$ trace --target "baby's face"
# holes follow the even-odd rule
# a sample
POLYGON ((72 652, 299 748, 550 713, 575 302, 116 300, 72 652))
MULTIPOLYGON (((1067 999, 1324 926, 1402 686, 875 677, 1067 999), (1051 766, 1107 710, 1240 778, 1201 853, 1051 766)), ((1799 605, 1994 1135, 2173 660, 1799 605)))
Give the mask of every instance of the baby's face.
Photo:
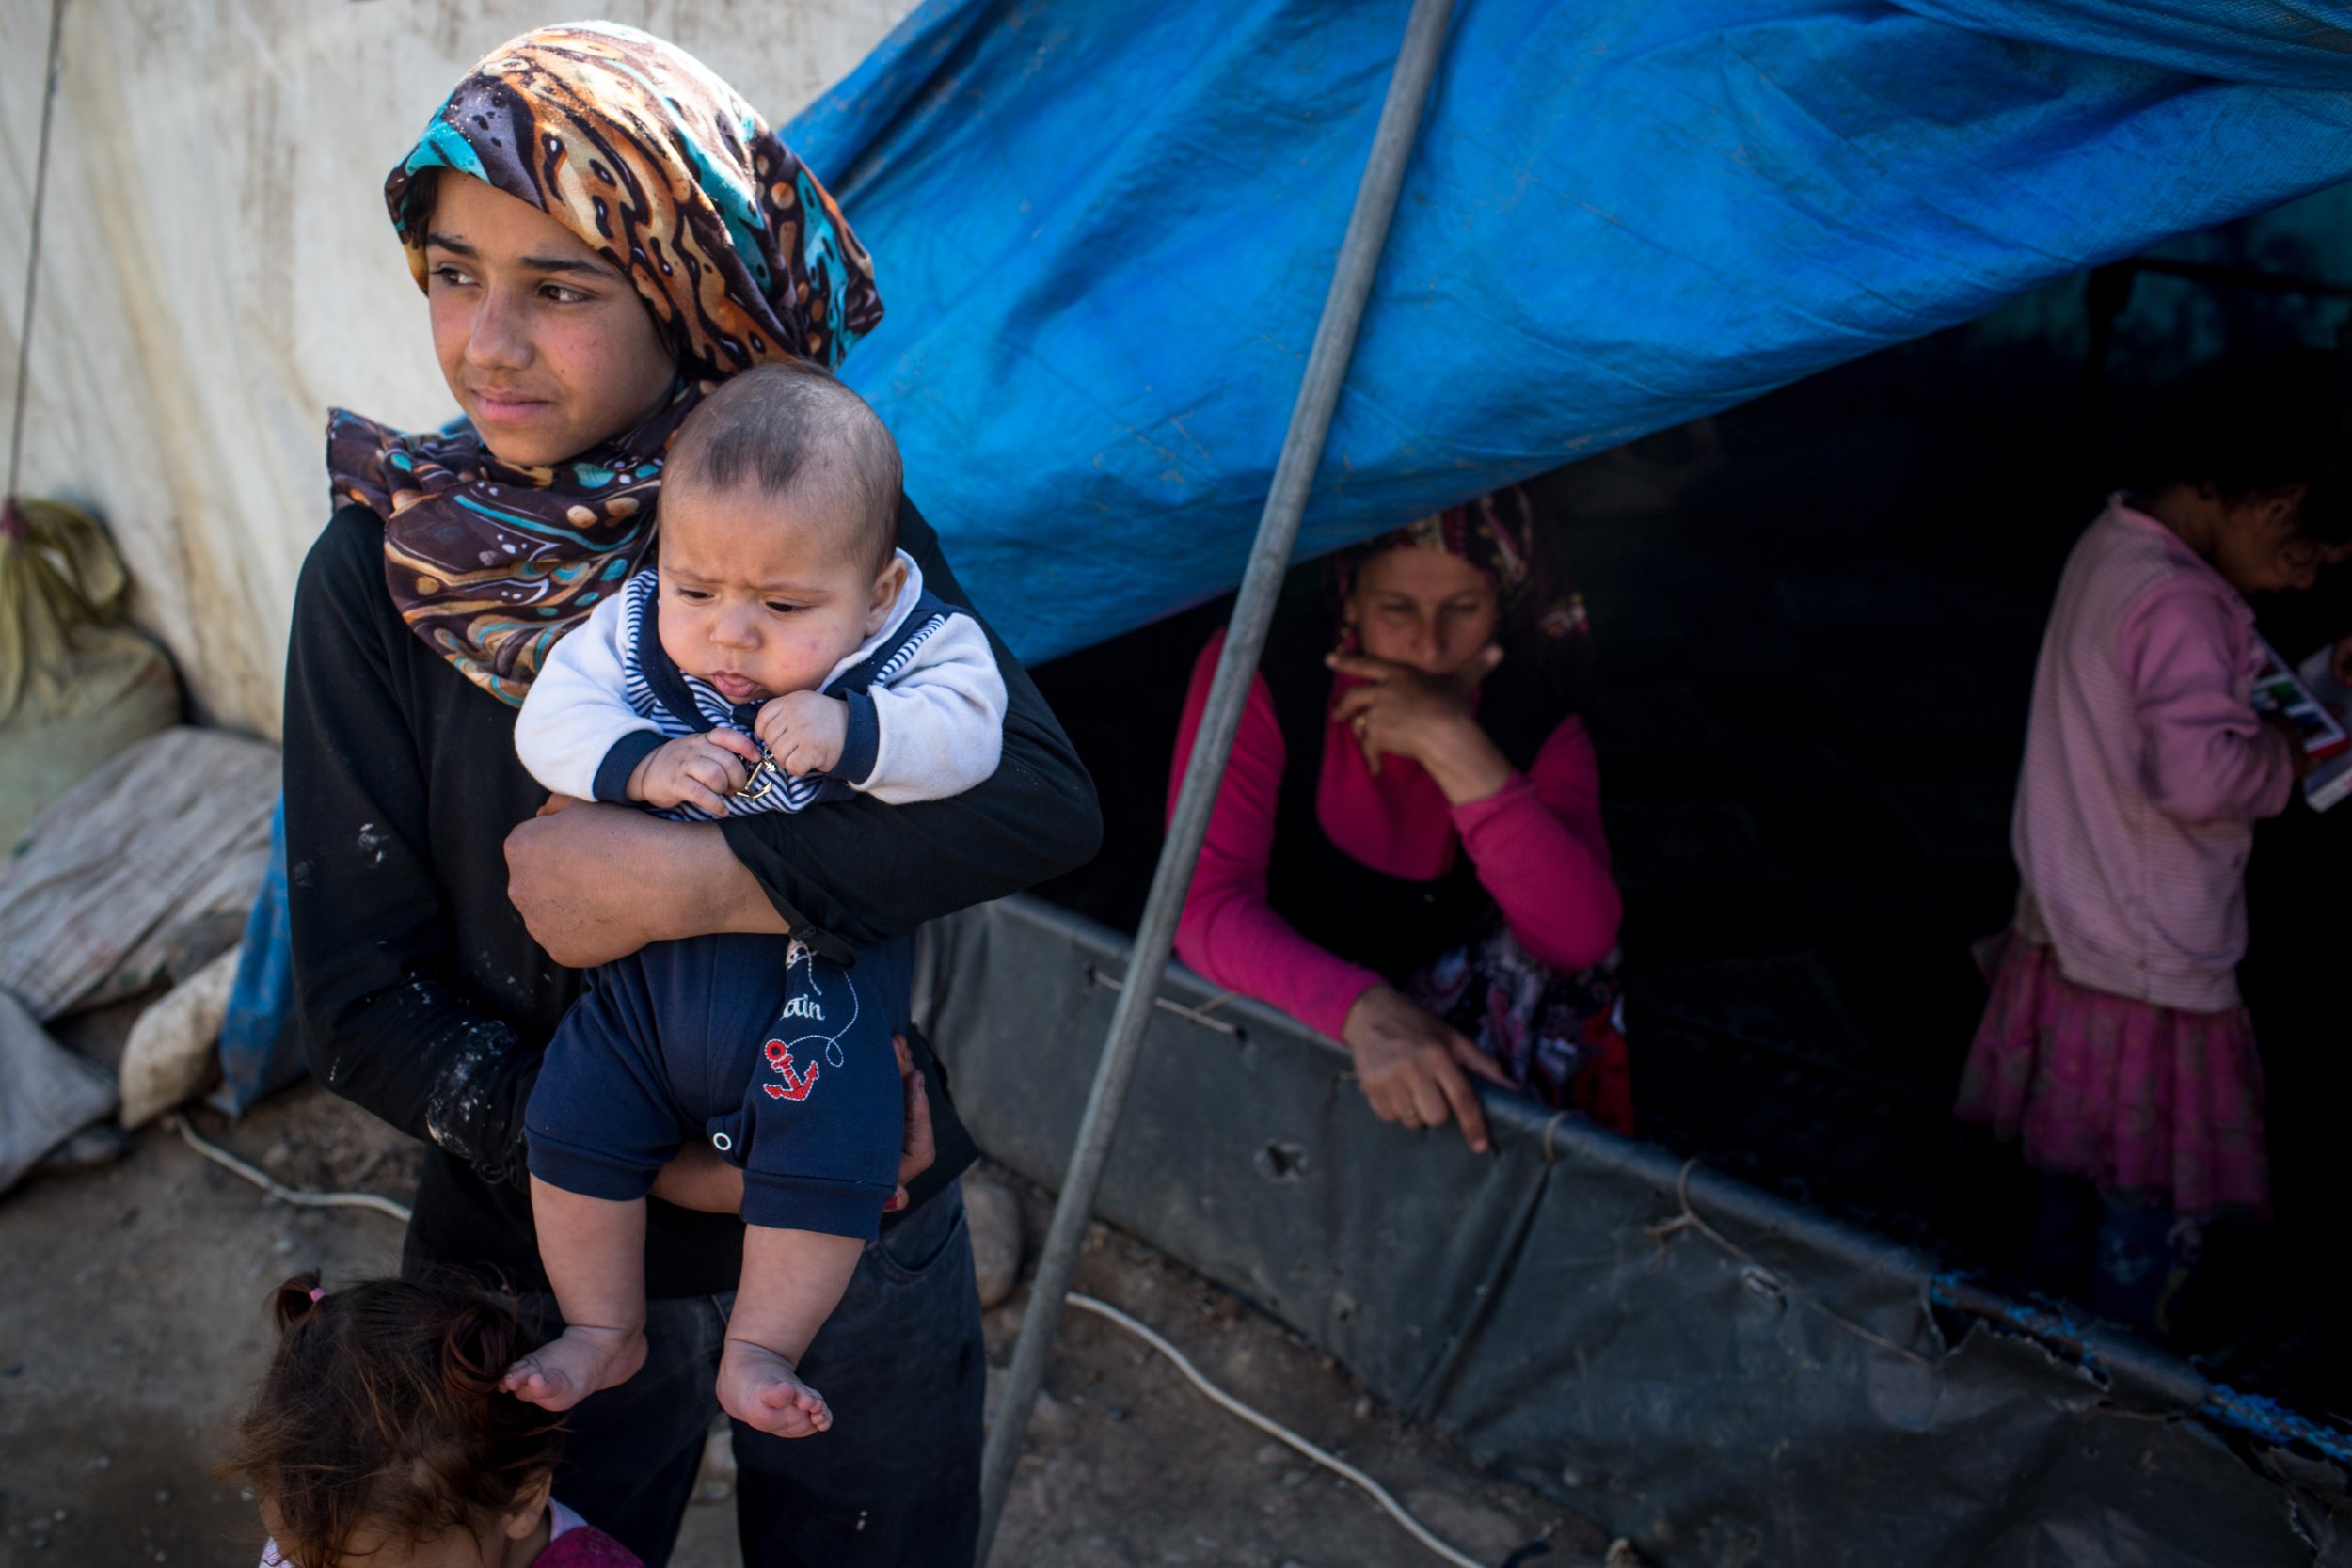
POLYGON ((742 484, 730 491, 666 485, 660 518, 660 638, 664 650, 682 672, 707 681, 730 703, 739 704, 818 688, 839 661, 882 626, 904 578, 895 560, 878 576, 870 572, 863 550, 844 547, 855 531, 838 518, 742 484))

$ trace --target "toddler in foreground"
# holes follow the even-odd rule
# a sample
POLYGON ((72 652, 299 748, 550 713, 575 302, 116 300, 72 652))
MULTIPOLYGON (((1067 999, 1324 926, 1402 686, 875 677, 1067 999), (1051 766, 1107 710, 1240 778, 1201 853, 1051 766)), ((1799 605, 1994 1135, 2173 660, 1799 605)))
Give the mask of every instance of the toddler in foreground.
POLYGON ((499 1387, 504 1369, 530 1342, 510 1301, 457 1282, 371 1281, 328 1293, 312 1272, 281 1284, 272 1305, 281 1338, 262 1386, 236 1428, 236 1449, 224 1473, 251 1486, 271 1536, 260 1568, 640 1568, 641 1560, 551 1497, 562 1422, 499 1387))
MULTIPOLYGON (((855 394, 818 370, 783 363, 739 373, 711 391, 678 431, 664 464, 659 554, 551 651, 516 722, 516 751, 535 779, 559 795, 634 803, 683 819, 804 808, 863 793, 891 805, 955 796, 986 780, 998 765, 1007 692, 976 621, 924 592, 918 566, 896 546, 900 462, 886 428, 855 394)), ((526 1112, 532 1198, 542 1259, 567 1326, 560 1338, 515 1364, 505 1386, 554 1411, 632 1376, 644 1361, 645 1199, 657 1173, 692 1136, 744 1172, 742 1271, 720 1366, 718 1399, 734 1419, 786 1438, 826 1430, 832 1412, 795 1368, 840 1297, 896 1187, 905 1105, 892 1037, 909 1025, 912 942, 902 937, 852 954, 789 937, 722 935, 657 944, 596 971, 551 1040, 526 1112)))

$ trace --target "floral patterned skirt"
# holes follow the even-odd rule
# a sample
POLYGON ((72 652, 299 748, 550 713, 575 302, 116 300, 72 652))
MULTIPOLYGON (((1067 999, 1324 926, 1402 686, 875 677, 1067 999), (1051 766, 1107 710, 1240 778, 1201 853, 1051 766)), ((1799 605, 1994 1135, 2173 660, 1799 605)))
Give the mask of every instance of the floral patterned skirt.
POLYGON ((2022 940, 2012 931, 1996 940, 1988 953, 1992 995, 1972 1044, 1955 1109, 1959 1116, 2022 1143, 2026 1160, 2042 1169, 2090 1178, 2108 1193, 2161 1200, 2182 1214, 2201 1219, 2224 1212, 2267 1219, 2270 1210, 2262 1072, 2249 1017, 2243 1007, 2209 1013, 2178 1009, 2094 990, 2065 980, 2049 947, 2022 940))
POLYGON ((1469 1038, 1496 1061, 1523 1091, 1550 1107, 1579 1111, 1602 1127, 1630 1136, 1633 1123, 1628 1052, 1623 1031, 1622 990, 1615 956, 1576 974, 1564 974, 1527 953, 1497 911, 1481 925, 1470 941, 1423 966, 1403 987, 1409 999, 1469 1038))

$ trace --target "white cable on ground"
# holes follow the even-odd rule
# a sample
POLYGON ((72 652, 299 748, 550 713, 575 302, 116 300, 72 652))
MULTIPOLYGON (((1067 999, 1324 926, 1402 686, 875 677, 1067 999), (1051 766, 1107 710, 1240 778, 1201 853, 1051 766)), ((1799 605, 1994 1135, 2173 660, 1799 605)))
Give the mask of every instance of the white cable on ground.
MULTIPOLYGON (((1429 1531, 1381 1485, 1365 1473, 1236 1399, 1210 1382, 1176 1346, 1140 1321, 1096 1298, 1073 1291, 1067 1293, 1068 1304, 1114 1323, 1167 1357, 1188 1382, 1215 1403, 1362 1489, 1423 1546, 1456 1568, 1486 1568, 1429 1531)), ((286 1187, 261 1170, 198 1135, 183 1116, 174 1113, 169 1119, 184 1142, 202 1157, 229 1170, 282 1201, 305 1207, 370 1209, 406 1224, 412 1216, 409 1209, 391 1199, 370 1193, 314 1193, 286 1187)))
POLYGON ((314 1193, 290 1188, 278 1182, 261 1170, 196 1134, 184 1117, 175 1112, 169 1118, 183 1141, 202 1157, 236 1174, 284 1203, 315 1208, 357 1208, 373 1210, 405 1224, 411 1219, 411 1210, 394 1200, 371 1193, 314 1193))
POLYGON ((1456 1568, 1486 1568, 1429 1531, 1381 1485, 1360 1470, 1237 1400, 1208 1381, 1181 1351, 1152 1328, 1126 1313, 1093 1297, 1072 1291, 1065 1296, 1068 1304, 1109 1320, 1165 1355, 1190 1383, 1214 1402, 1362 1489, 1423 1546, 1456 1568))

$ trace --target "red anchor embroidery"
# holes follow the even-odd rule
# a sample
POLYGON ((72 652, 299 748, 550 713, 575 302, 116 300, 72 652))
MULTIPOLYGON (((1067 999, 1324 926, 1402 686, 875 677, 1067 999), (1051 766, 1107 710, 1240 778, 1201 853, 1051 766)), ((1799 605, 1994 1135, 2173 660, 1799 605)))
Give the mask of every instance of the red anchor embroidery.
POLYGON ((796 1071, 789 1050, 781 1040, 771 1039, 765 1046, 765 1054, 771 1069, 785 1079, 784 1085, 763 1084, 762 1087, 768 1096, 774 1099, 801 1101, 806 1099, 818 1076, 822 1063, 813 1060, 804 1076, 796 1071))

